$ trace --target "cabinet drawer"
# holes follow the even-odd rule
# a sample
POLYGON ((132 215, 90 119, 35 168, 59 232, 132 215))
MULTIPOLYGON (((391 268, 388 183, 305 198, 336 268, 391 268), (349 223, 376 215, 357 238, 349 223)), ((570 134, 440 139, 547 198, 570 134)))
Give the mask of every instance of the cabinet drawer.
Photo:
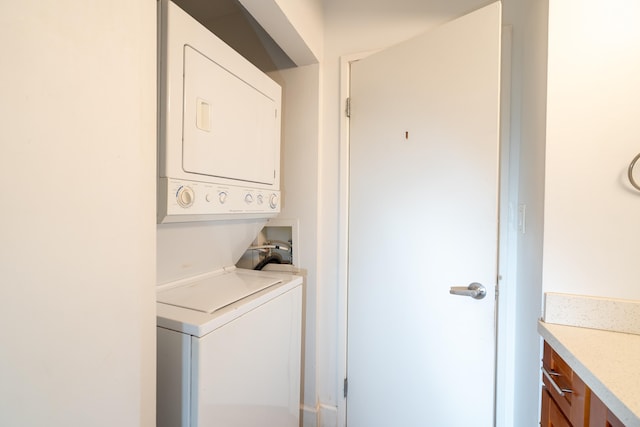
POLYGON ((572 427, 554 400, 550 396, 549 392, 543 388, 542 393, 542 404, 541 427, 572 427))
POLYGON ((588 414, 589 406, 585 403, 589 401, 590 391, 583 382, 557 353, 545 342, 544 344, 543 363, 543 381, 544 387, 553 401, 555 402, 560 410, 573 426, 585 426, 589 419, 588 414))

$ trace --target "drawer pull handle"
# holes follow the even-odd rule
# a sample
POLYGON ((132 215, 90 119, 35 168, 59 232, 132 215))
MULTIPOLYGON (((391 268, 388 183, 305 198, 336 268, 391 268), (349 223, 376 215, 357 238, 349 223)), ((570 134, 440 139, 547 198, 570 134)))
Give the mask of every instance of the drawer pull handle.
POLYGON ((554 376, 559 376, 561 375, 557 373, 552 371, 551 373, 547 371, 544 367, 542 367, 542 371, 544 375, 548 380, 551 384, 552 386, 560 396, 564 396, 567 393, 572 393, 572 389, 564 389, 559 386, 555 381, 553 377, 554 376))

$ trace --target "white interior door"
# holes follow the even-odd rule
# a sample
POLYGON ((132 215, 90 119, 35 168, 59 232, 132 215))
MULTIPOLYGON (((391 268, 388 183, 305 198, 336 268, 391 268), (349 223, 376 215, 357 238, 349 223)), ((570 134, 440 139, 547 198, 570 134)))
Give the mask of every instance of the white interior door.
POLYGON ((416 38, 351 64, 348 337, 347 373, 348 377, 347 427, 490 426, 494 423, 495 295, 497 276, 500 53, 500 3, 494 3, 416 38), (467 286, 477 281, 486 288, 486 298, 480 299, 450 294, 450 286, 467 286))

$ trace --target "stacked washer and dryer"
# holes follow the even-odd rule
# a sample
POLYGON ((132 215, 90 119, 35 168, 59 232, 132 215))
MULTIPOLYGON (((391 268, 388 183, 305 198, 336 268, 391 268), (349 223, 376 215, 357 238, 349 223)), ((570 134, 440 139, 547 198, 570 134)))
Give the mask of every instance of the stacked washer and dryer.
POLYGON ((293 274, 238 269, 234 264, 265 223, 280 212, 279 178, 281 88, 269 78, 172 2, 161 0, 159 4, 159 48, 158 246, 157 338, 157 426, 162 427, 297 427, 299 423, 301 358, 302 278, 293 274))

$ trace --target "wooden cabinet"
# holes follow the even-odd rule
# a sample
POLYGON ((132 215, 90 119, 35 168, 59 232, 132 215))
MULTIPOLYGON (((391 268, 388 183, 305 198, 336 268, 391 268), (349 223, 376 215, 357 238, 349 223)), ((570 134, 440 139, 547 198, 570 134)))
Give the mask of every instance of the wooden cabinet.
POLYGON ((625 427, 623 423, 616 417, 593 392, 591 395, 590 403, 589 426, 592 427, 625 427))
POLYGON ((545 341, 544 346, 542 374, 543 380, 541 418, 541 427, 625 427, 605 405, 585 384, 573 371, 565 361, 545 341))
POLYGON ((544 344, 543 363, 543 381, 544 389, 549 395, 572 426, 585 426, 588 419, 588 412, 589 408, 587 403, 589 399, 590 391, 583 382, 560 356, 545 342, 544 344))
POLYGON ((542 403, 541 427, 571 427, 571 424, 563 414, 560 409, 547 390, 543 389, 542 394, 542 403))

